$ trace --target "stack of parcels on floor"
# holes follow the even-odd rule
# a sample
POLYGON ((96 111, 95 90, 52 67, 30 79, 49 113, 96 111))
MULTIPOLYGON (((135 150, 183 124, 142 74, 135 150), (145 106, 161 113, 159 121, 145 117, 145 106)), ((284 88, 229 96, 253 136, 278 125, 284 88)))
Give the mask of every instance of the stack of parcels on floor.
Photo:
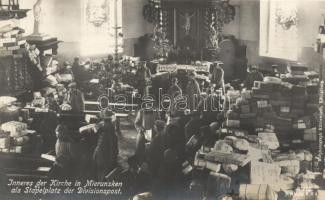
POLYGON ((18 27, 14 27, 10 25, 0 27, 0 57, 2 64, 5 68, 6 72, 6 76, 0 77, 5 79, 5 91, 18 91, 22 90, 27 87, 31 84, 30 76, 28 72, 28 56, 27 56, 29 52, 33 52, 40 53, 37 49, 32 50, 34 51, 29 51, 29 46, 24 37, 23 38, 24 29, 18 27))
POLYGON ((25 123, 20 122, 16 121, 11 121, 9 122, 4 123, 1 125, 0 144, 0 151, 2 152, 23 153, 27 153, 30 151, 31 147, 30 141, 31 137, 35 132, 35 131, 27 129, 27 124, 25 123))
POLYGON ((315 133, 314 129, 317 124, 318 100, 318 84, 311 81, 304 82, 296 85, 291 83, 285 82, 279 78, 271 77, 265 77, 263 81, 255 81, 254 86, 252 90, 242 91, 234 104, 230 105, 231 110, 227 111, 227 121, 226 126, 232 128, 264 128, 268 125, 273 126, 279 138, 289 137, 285 139, 303 139, 305 134, 305 140, 315 140, 315 133))
MULTIPOLYGON (((304 163, 307 162, 311 164, 313 157, 311 153, 307 150, 300 150, 290 151, 283 153, 278 150, 280 146, 277 136, 272 127, 267 127, 256 135, 249 135, 247 131, 241 131, 238 129, 229 129, 226 135, 221 139, 216 142, 213 148, 208 148, 203 146, 196 153, 194 161, 194 168, 209 170, 210 172, 209 178, 215 179, 218 186, 222 185, 224 194, 230 191, 234 191, 239 197, 239 199, 283 199, 283 195, 288 199, 292 199, 302 194, 302 191, 307 192, 310 190, 310 193, 319 199, 320 195, 309 189, 303 188, 306 183, 298 185, 300 179, 308 174, 308 169, 304 168, 304 163)), ((319 189, 320 183, 310 184, 313 188, 319 189)), ((313 199, 308 197, 305 199, 313 199)))
POLYGON ((72 74, 68 73, 60 73, 59 63, 58 62, 56 56, 52 56, 46 55, 44 61, 43 66, 45 67, 47 76, 46 79, 46 80, 50 86, 55 86, 59 83, 70 83, 72 82, 74 78, 73 78, 72 74))
POLYGON ((26 46, 26 41, 23 36, 25 32, 25 30, 18 27, 13 27, 9 25, 8 26, 0 27, 0 57, 11 56, 15 58, 22 58, 23 56, 26 51, 25 44, 26 46))

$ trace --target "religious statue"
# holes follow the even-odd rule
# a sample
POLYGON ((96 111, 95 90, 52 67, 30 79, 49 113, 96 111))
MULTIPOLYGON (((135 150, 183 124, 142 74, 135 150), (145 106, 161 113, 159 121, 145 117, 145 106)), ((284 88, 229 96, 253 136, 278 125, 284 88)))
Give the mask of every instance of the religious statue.
POLYGON ((189 35, 191 27, 191 18, 195 15, 193 14, 195 13, 191 14, 187 12, 183 15, 180 15, 185 19, 185 23, 184 26, 183 26, 185 30, 185 34, 188 35, 189 35))
POLYGON ((41 35, 40 29, 42 18, 42 0, 36 0, 38 1, 34 4, 33 8, 34 20, 34 26, 33 35, 41 35))

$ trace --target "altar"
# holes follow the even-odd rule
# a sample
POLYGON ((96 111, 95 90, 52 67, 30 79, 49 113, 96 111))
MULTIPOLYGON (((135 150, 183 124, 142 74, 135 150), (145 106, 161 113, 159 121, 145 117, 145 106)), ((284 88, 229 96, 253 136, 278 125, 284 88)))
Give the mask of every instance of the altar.
POLYGON ((154 3, 151 12, 157 17, 153 19, 145 13, 150 13, 149 5, 144 6, 144 18, 155 25, 154 34, 154 40, 153 48, 157 59, 163 59, 165 63, 176 63, 179 65, 191 65, 197 61, 203 62, 206 61, 213 62, 218 60, 223 62, 222 68, 225 74, 225 79, 231 80, 245 76, 246 64, 246 46, 240 44, 238 40, 233 36, 224 34, 223 29, 224 25, 229 23, 234 19, 235 13, 235 7, 225 0, 216 1, 210 0, 162 0, 161 3, 154 3))
POLYGON ((207 19, 205 15, 208 9, 212 2, 211 0, 164 0, 162 6, 166 13, 167 19, 167 34, 174 46, 179 46, 182 50, 187 48, 195 52, 198 58, 201 58, 203 49, 206 48, 209 36, 207 19))

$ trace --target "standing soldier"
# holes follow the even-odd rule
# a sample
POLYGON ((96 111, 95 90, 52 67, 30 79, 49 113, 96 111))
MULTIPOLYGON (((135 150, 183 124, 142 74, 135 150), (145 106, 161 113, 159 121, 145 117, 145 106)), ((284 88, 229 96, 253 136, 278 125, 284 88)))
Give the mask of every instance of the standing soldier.
POLYGON ((114 118, 114 114, 110 109, 105 109, 100 113, 100 117, 102 120, 101 125, 98 131, 98 138, 97 145, 94 152, 93 157, 96 169, 96 176, 97 180, 102 181, 106 175, 110 172, 117 166, 118 152, 119 152, 118 145, 118 140, 117 136, 115 132, 114 118))

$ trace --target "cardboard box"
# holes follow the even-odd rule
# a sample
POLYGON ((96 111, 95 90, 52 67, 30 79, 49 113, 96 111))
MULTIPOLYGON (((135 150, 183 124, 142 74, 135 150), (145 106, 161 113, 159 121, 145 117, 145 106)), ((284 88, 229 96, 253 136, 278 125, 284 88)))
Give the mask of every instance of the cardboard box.
POLYGON ((238 120, 229 120, 229 118, 226 122, 226 125, 227 127, 238 128, 240 127, 240 121, 238 120))
POLYGON ((250 176, 250 183, 253 184, 271 184, 277 182, 281 172, 281 169, 279 165, 272 163, 267 163, 255 161, 251 161, 250 176))
POLYGON ((241 105, 240 107, 241 113, 249 113, 250 111, 250 106, 248 105, 241 105))
POLYGON ((268 101, 266 100, 260 100, 256 102, 257 104, 257 108, 267 108, 268 106, 268 101))
POLYGON ((2 149, 9 148, 10 144, 10 138, 8 137, 3 137, 5 138, 0 138, 0 149, 2 149))
POLYGON ((1 129, 6 132, 10 132, 10 136, 13 137, 20 137, 27 128, 27 124, 25 123, 20 122, 16 121, 12 121, 5 123, 1 125, 1 129))
POLYGON ((260 143, 264 145, 268 146, 269 149, 274 150, 278 148, 279 148, 280 145, 278 139, 276 135, 276 133, 262 132, 263 133, 258 133, 258 138, 260 139, 260 143))

